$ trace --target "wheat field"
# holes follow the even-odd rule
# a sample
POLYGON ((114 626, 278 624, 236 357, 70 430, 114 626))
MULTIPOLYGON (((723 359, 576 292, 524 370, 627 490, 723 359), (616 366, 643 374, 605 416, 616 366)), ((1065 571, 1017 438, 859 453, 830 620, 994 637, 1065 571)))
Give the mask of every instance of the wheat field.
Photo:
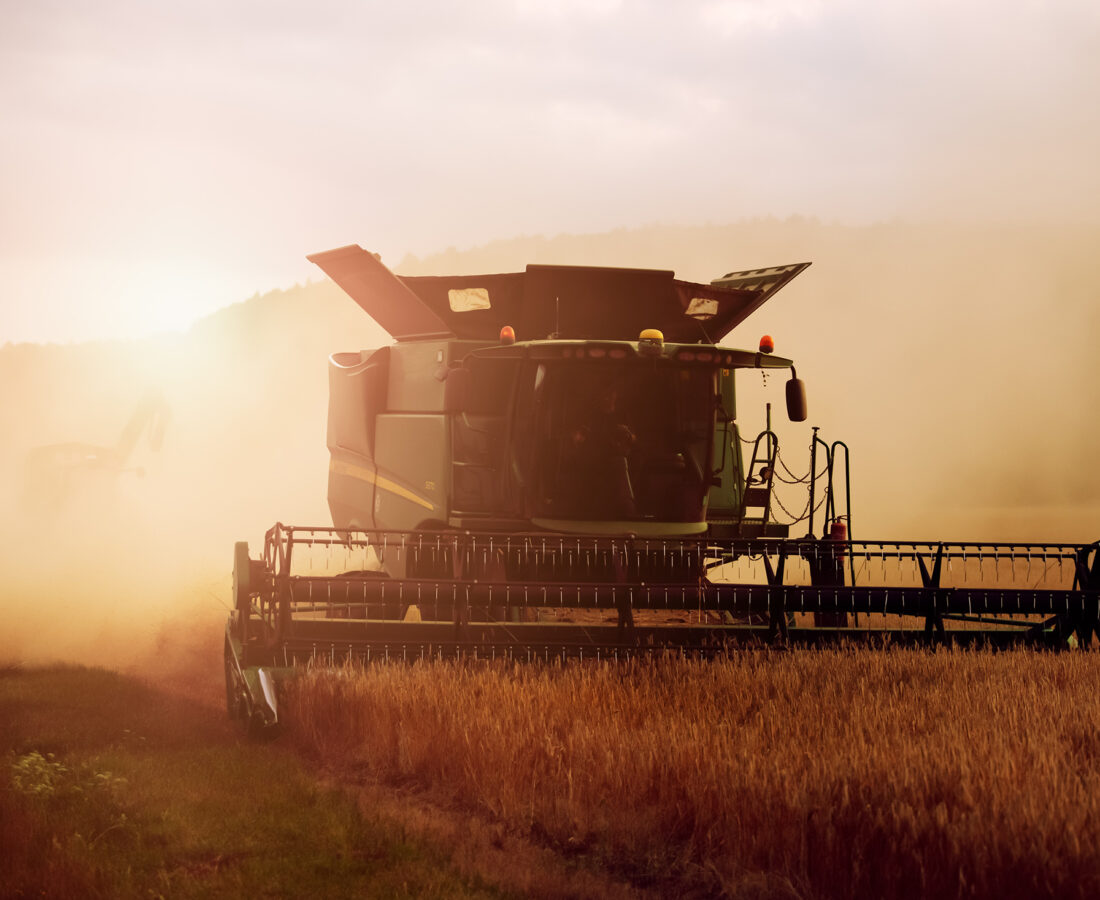
POLYGON ((428 663, 309 671, 289 685, 285 702, 291 740, 336 772, 410 785, 663 893, 736 896, 847 897, 1094 897, 1100 894, 1100 656, 1087 653, 1063 653, 834 649, 790 652, 746 651, 720 661, 667 660, 546 666, 428 663))

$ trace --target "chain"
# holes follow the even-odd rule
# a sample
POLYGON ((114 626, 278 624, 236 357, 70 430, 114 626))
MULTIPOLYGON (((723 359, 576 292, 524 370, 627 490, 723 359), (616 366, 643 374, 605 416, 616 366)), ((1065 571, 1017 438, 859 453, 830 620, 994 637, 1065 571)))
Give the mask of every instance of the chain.
MULTIPOLYGON (((803 476, 796 476, 794 472, 787 466, 781 455, 781 451, 777 448, 775 459, 791 479, 784 478, 776 471, 775 476, 781 481, 788 484, 808 483, 810 475, 809 469, 803 476)), ((743 444, 755 446, 757 438, 749 439, 742 436, 738 430, 738 438, 743 444)), ((827 464, 815 478, 819 479, 823 478, 827 472, 828 468, 827 464)))
MULTIPOLYGON (((785 463, 777 446, 775 455, 775 459, 790 478, 785 478, 773 467, 772 474, 774 478, 785 484, 793 485, 809 483, 812 469, 808 469, 807 473, 801 476, 796 476, 785 463)), ((781 510, 792 520, 778 523, 790 526, 802 521, 808 519, 810 511, 810 499, 808 495, 801 515, 797 517, 787 509, 780 499, 777 492, 773 490, 772 497, 781 510)), ((831 487, 827 484, 823 486, 821 499, 814 508, 815 515, 825 502, 831 487)), ((758 439, 750 439, 743 437, 738 429, 737 437, 743 444, 755 446, 758 439)), ((828 471, 827 463, 815 477, 815 481, 824 478, 828 471)))
MULTIPOLYGON (((782 467, 793 480, 788 480, 781 477, 776 472, 776 476, 782 481, 789 484, 808 483, 810 476, 809 469, 806 474, 800 477, 796 476, 789 468, 782 459, 779 451, 777 449, 776 458, 782 467)), ((819 480, 824 478, 828 471, 828 465, 826 464, 821 471, 815 476, 815 480, 819 480)))
POLYGON ((800 477, 795 477, 790 471, 788 467, 777 456, 777 460, 791 478, 785 478, 777 469, 773 472, 775 479, 785 484, 792 485, 807 483, 809 476, 808 472, 804 475, 800 477))
POLYGON ((789 484, 795 484, 806 483, 809 479, 809 471, 804 475, 800 476, 796 476, 790 469, 782 459, 778 449, 776 455, 776 460, 790 478, 785 478, 776 471, 774 473, 775 477, 784 483, 789 484))
POLYGON ((793 525, 802 520, 808 517, 809 499, 807 495, 806 505, 803 510, 801 515, 795 518, 793 513, 789 511, 779 498, 777 494, 773 491, 772 498, 779 507, 792 520, 787 522, 777 522, 784 525, 793 525))
MULTIPOLYGON (((809 518, 809 507, 810 501, 808 496, 802 513, 798 518, 793 518, 793 514, 785 506, 780 499, 777 493, 773 491, 772 497, 780 508, 787 516, 792 517, 792 521, 777 523, 791 526, 809 518)), ((824 503, 829 490, 827 488, 823 490, 821 499, 814 508, 815 515, 824 503)))

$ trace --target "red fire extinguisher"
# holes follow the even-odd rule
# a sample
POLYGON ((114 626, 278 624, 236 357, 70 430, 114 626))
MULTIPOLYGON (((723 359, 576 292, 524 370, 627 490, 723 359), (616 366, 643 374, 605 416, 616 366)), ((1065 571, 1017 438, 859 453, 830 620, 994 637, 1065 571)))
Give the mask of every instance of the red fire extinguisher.
MULTIPOLYGON (((832 522, 828 539, 835 542, 847 542, 848 538, 848 533, 847 524, 843 517, 838 517, 832 522)), ((837 548, 837 558, 844 559, 846 554, 843 548, 837 548)))
MULTIPOLYGON (((844 586, 845 579, 846 544, 848 540, 848 528, 844 517, 836 517, 831 524, 828 535, 825 540, 833 545, 829 554, 832 583, 838 586, 844 586)), ((815 624, 836 627, 848 627, 848 612, 815 614, 815 624)), ((854 619, 858 626, 858 613, 854 619)))

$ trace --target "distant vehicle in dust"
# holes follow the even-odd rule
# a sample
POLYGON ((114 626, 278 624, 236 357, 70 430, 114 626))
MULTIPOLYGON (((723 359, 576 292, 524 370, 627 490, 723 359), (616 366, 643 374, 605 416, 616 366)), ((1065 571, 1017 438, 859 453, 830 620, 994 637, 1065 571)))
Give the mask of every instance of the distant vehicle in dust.
POLYGON ((113 484, 119 476, 132 474, 142 478, 145 474, 144 466, 131 465, 132 456, 145 434, 150 451, 159 452, 162 447, 169 414, 168 406, 159 392, 152 392, 142 399, 113 446, 103 446, 80 442, 66 442, 35 447, 28 453, 25 470, 23 500, 26 510, 56 515, 94 482, 108 480, 113 484))

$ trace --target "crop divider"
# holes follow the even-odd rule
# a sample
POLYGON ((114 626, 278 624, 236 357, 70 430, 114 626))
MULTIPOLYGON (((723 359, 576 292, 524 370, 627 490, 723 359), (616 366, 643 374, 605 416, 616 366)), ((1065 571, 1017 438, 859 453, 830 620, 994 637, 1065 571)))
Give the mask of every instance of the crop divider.
POLYGON ((769 557, 765 552, 763 560, 769 587, 768 596, 769 623, 768 634, 768 643, 786 643, 789 636, 786 609, 786 592, 783 586, 783 582, 787 555, 785 549, 781 547, 774 568, 769 557))
POLYGON ((942 612, 940 608, 942 564, 944 553, 943 542, 937 545, 931 574, 928 570, 922 554, 914 548, 914 554, 917 560, 923 585, 927 592, 925 620, 925 639, 930 645, 946 643, 946 635, 942 612))
POLYGON ((1074 558, 1075 566, 1074 589, 1081 591, 1081 609, 1066 617, 1067 626, 1066 631, 1075 633, 1080 647, 1088 647, 1094 632, 1098 632, 1098 602, 1100 593, 1100 541, 1096 543, 1078 548, 1074 558))

